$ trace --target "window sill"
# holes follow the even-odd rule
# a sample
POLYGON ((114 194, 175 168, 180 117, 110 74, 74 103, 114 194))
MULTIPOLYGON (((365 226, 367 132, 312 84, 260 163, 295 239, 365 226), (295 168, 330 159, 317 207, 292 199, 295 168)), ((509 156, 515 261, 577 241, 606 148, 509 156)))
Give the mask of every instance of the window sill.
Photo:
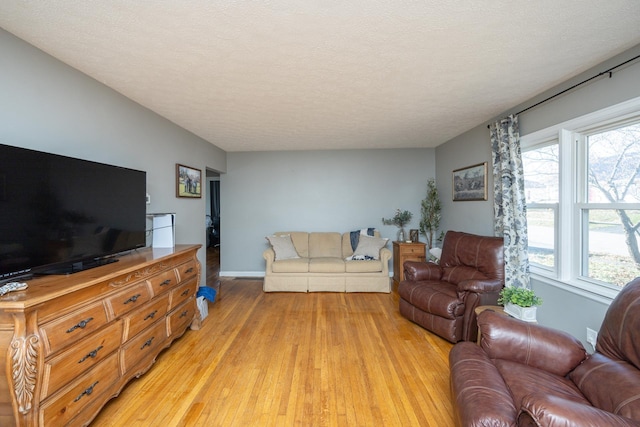
POLYGON ((541 282, 594 301, 609 305, 619 292, 619 290, 605 287, 585 282, 575 283, 566 282, 535 272, 531 272, 531 278, 532 280, 541 282))

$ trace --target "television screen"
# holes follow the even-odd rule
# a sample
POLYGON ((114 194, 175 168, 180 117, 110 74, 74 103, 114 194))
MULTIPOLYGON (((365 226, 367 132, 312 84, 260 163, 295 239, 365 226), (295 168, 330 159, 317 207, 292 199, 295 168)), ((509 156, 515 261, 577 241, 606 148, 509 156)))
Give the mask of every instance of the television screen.
POLYGON ((145 246, 146 180, 145 172, 0 144, 0 281, 27 274, 50 273, 68 273, 86 268, 117 253, 145 246))

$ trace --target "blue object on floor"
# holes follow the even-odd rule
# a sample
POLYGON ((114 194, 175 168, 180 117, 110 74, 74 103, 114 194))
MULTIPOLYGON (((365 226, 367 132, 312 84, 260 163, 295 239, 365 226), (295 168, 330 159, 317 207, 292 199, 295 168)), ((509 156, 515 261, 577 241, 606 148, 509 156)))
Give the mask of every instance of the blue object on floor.
POLYGON ((215 289, 210 287, 205 286, 203 287, 199 287, 197 294, 197 298, 201 296, 213 303, 215 301, 216 293, 217 293, 215 289))

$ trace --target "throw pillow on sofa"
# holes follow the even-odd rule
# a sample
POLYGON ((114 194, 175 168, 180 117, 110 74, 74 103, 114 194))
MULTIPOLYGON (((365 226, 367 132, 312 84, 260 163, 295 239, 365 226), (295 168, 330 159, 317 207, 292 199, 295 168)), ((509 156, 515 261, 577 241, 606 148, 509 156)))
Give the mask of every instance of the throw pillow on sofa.
POLYGON ((292 242, 290 234, 284 235, 275 235, 267 236, 266 238, 271 245, 275 253, 275 260, 295 259, 300 258, 292 242))
POLYGON ((388 240, 387 238, 382 238, 365 235, 360 235, 358 245, 352 256, 346 258, 346 260, 378 260, 380 251, 387 244, 388 240))

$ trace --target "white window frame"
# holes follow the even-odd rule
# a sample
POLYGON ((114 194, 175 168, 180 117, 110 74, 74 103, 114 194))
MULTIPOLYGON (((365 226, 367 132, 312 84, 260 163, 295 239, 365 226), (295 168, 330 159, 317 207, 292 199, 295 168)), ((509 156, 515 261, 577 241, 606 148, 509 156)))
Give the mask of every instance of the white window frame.
MULTIPOLYGON (((621 103, 520 137, 522 152, 547 145, 551 140, 558 139, 560 160, 559 171, 559 199, 555 235, 555 270, 531 265, 531 273, 534 278, 588 297, 608 302, 616 296, 620 289, 581 276, 580 259, 582 252, 580 235, 582 231, 579 216, 581 208, 595 208, 603 206, 586 203, 583 197, 586 173, 583 169, 583 163, 578 162, 581 145, 578 140, 587 135, 597 133, 609 128, 640 120, 640 97, 621 103)), ((626 209, 640 210, 640 204, 625 204, 626 209)), ((613 205, 607 204, 609 210, 613 205)))

